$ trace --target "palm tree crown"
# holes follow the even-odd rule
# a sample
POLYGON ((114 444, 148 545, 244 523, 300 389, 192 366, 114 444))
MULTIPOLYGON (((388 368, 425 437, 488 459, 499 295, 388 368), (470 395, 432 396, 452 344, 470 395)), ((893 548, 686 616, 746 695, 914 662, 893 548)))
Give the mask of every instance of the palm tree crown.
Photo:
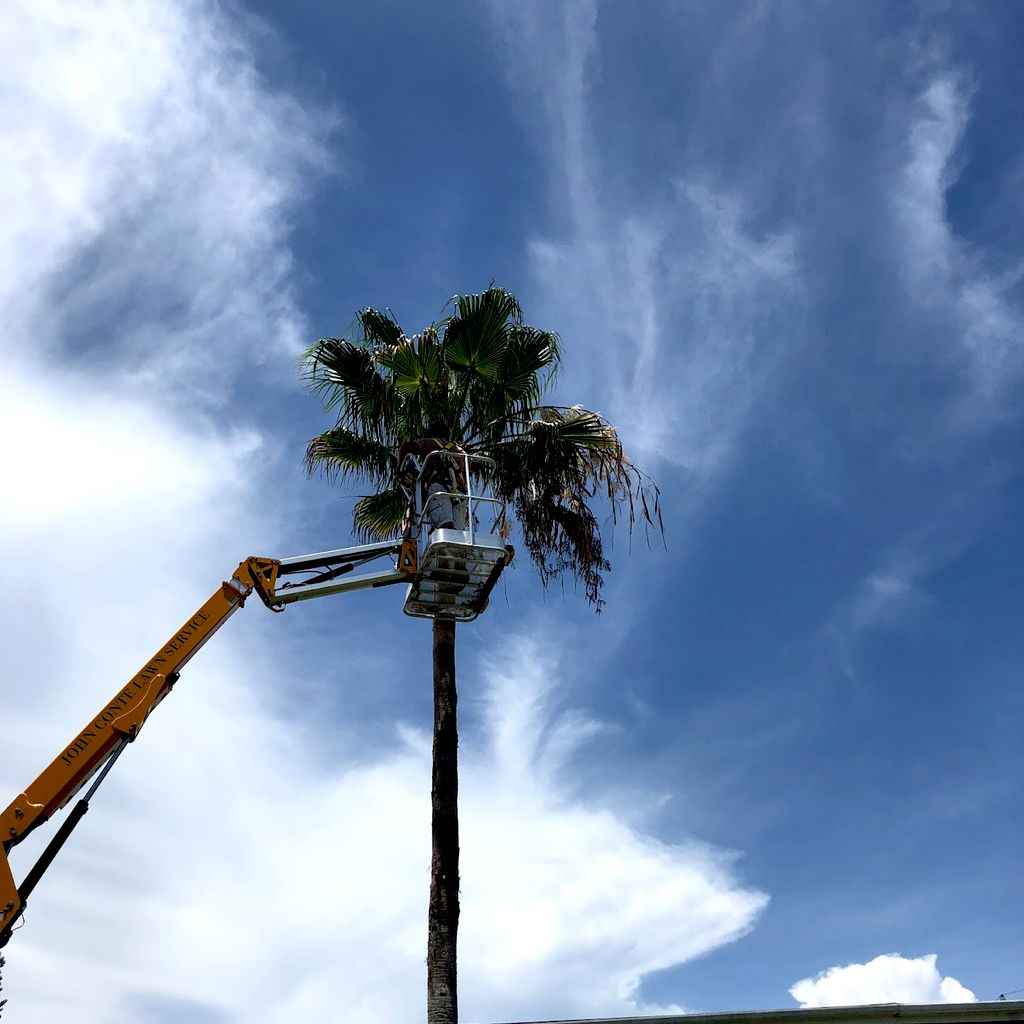
POLYGON ((355 502, 354 527, 360 538, 386 538, 399 533, 408 502, 395 477, 395 452, 402 442, 427 435, 430 426, 445 425, 447 439, 494 461, 493 492, 512 509, 528 552, 545 585, 566 573, 583 583, 588 601, 600 609, 603 573, 609 570, 591 500, 606 499, 614 518, 624 513, 631 529, 637 520, 662 526, 657 487, 625 457, 617 432, 601 415, 583 408, 542 404, 560 365, 558 335, 525 324, 516 297, 494 285, 479 295, 453 297, 451 315, 414 336, 406 336, 391 314, 368 308, 359 313, 348 338, 322 338, 303 356, 301 368, 306 383, 337 416, 336 426, 310 440, 306 453, 307 470, 336 480, 364 479, 376 490, 355 502))

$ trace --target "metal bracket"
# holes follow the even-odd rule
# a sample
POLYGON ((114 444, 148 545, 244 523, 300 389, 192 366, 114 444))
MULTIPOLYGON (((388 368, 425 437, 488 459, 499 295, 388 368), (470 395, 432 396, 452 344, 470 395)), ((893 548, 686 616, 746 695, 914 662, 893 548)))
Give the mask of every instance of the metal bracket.
POLYGON ((418 571, 418 553, 416 540, 411 537, 403 539, 399 559, 398 568, 404 573, 410 576, 415 576, 418 571))

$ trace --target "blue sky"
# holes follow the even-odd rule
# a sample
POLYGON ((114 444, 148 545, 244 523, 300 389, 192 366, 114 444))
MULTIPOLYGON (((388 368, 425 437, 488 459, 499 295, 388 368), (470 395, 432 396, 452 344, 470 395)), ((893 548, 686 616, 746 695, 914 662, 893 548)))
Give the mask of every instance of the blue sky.
MULTIPOLYGON (((663 490, 666 544, 608 529, 614 568, 601 618, 569 586, 543 593, 524 562, 508 573, 486 616, 460 632, 464 852, 462 990, 466 1020, 536 1019, 681 1008, 708 1011, 850 1002, 985 999, 1024 985, 1020 934, 1022 527, 1024 328, 1020 51, 1024 14, 1015 4, 454 3, 183 5, 104 0, 76 10, 28 0, 4 8, 0 86, 4 107, 0 297, 7 324, 3 525, 16 586, 3 595, 5 740, 0 780, 12 796, 245 554, 286 555, 347 544, 351 496, 302 476, 303 442, 326 423, 293 374, 295 353, 320 336, 341 334, 362 305, 389 306, 410 332, 441 316, 448 297, 499 283, 517 293, 531 322, 561 333, 567 356, 556 399, 602 410, 663 490)), ((83 1023, 323 1019, 416 1020, 421 1010, 430 724, 429 633, 386 591, 296 607, 275 619, 249 608, 190 667, 36 896, 10 952, 5 987, 29 1024, 75 1008, 83 1023)))

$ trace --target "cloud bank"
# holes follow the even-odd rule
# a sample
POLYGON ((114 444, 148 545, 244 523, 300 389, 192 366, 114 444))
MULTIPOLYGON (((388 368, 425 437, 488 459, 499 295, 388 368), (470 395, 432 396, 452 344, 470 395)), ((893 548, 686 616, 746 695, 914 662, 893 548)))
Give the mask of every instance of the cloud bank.
POLYGON ((54 1, 15 0, 0 13, 0 82, 5 130, 0 150, 5 172, 0 187, 0 257, 6 269, 0 287, 7 322, 4 343, 16 353, 58 353, 168 395, 174 387, 214 398, 221 382, 274 353, 284 354, 296 348, 302 332, 290 285, 291 256, 286 244, 291 218, 313 169, 322 165, 322 112, 308 111, 288 96, 270 90, 255 69, 243 22, 203 0, 170 6, 144 0, 102 0, 71 6, 54 1))

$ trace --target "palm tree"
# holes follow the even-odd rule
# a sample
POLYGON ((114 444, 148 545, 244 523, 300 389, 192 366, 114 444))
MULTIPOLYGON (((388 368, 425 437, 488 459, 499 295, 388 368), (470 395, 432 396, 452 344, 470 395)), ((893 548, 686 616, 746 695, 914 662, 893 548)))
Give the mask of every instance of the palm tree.
MULTIPOLYGON (((361 539, 383 539, 399 534, 408 502, 396 479, 396 450, 401 443, 427 435, 428 425, 444 424, 447 438, 472 454, 486 455, 494 461, 494 495, 508 503, 526 549, 545 586, 566 573, 582 584, 587 601, 600 611, 603 576, 609 568, 592 502, 603 501, 614 518, 624 515, 630 528, 639 520, 661 526, 657 487, 625 457, 615 428, 594 411, 542 404, 561 361, 558 335, 526 325, 516 298, 494 285, 481 294, 453 298, 449 316, 410 338, 388 312, 361 310, 347 338, 323 338, 304 355, 299 367, 308 387, 322 399, 326 411, 336 417, 335 426, 308 442, 306 470, 339 482, 362 480, 373 489, 354 506, 354 530, 361 539)), ((456 942, 459 913, 459 835, 454 621, 433 620, 434 723, 432 785, 432 851, 427 953, 428 1024, 453 1024, 457 1021, 456 942)))

